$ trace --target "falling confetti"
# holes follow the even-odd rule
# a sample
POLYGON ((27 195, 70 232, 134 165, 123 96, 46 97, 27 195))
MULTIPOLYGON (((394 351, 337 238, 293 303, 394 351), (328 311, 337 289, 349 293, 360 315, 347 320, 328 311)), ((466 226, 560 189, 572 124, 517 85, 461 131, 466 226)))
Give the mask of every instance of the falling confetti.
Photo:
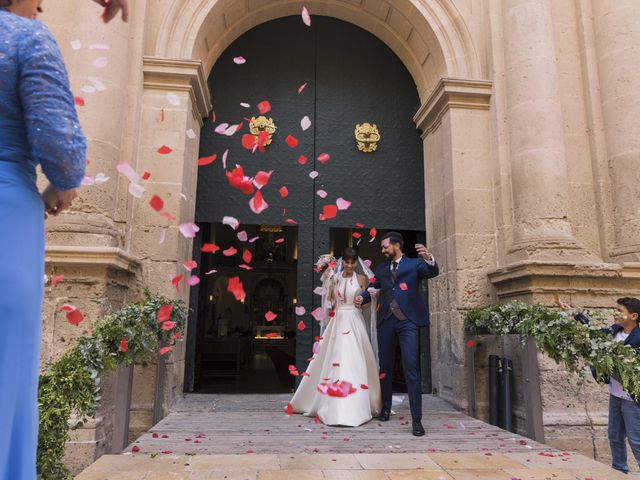
POLYGON ((351 202, 347 201, 342 198, 338 198, 336 201, 336 205, 339 211, 340 210, 346 210, 351 206, 351 202))
POLYGON ((303 6, 301 14, 302 20, 305 25, 309 27, 311 26, 311 20, 310 15, 306 6, 303 6))
POLYGON ((271 106, 269 102, 265 100, 260 102, 257 106, 259 111, 261 115, 265 115, 267 113, 271 110, 271 106))

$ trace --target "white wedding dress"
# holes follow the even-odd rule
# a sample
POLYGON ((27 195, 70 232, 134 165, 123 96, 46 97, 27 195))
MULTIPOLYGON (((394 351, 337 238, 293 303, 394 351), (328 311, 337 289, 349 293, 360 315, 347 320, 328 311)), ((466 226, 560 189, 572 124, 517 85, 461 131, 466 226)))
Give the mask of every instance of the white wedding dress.
POLYGON ((326 425, 357 426, 364 424, 379 414, 382 405, 379 378, 379 369, 365 325, 363 314, 354 304, 354 299, 361 291, 355 274, 348 278, 340 276, 334 288, 334 298, 336 298, 335 315, 330 321, 319 343, 319 350, 314 355, 290 403, 294 412, 310 416, 318 415, 319 419, 326 425), (339 381, 350 382, 356 391, 345 396, 333 396, 328 393, 322 393, 317 389, 321 383, 325 387, 339 381))

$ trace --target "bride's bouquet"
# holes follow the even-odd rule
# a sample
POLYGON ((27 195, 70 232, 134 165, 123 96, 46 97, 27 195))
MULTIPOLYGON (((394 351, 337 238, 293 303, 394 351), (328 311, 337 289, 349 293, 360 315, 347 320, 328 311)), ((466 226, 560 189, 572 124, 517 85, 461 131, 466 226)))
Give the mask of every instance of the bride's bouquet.
POLYGON ((330 254, 324 254, 319 257, 315 264, 314 270, 320 273, 323 281, 328 278, 332 276, 334 269, 337 263, 337 259, 330 254))

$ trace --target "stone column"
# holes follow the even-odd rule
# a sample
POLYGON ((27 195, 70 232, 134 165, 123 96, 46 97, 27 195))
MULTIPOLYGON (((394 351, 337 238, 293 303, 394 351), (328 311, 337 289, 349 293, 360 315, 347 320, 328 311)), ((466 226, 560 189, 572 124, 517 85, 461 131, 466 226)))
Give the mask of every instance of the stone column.
MULTIPOLYGON (((111 178, 103 184, 82 187, 78 198, 67 213, 47 219, 46 271, 49 276, 63 274, 65 281, 55 286, 47 285, 44 299, 42 364, 55 361, 74 344, 76 339, 91 332, 93 322, 100 319, 110 310, 117 310, 125 303, 136 299, 139 291, 134 282, 140 264, 124 250, 124 226, 129 198, 116 170, 117 161, 130 159, 131 132, 136 131, 133 119, 140 103, 135 99, 141 89, 141 66, 145 2, 132 2, 130 23, 123 23, 119 17, 106 26, 100 18, 101 9, 96 3, 85 0, 70 0, 63 2, 45 2, 42 20, 48 25, 59 44, 66 63, 73 95, 83 99, 77 107, 81 124, 88 142, 88 160, 87 175, 92 176, 101 173, 111 178), (83 312, 85 319, 80 326, 70 325, 58 307, 64 303, 73 303, 83 312)), ((79 472, 102 454, 111 452, 114 425, 125 426, 127 413, 116 407, 115 398, 128 395, 127 388, 118 388, 113 375, 107 375, 102 386, 102 401, 93 420, 74 432, 67 446, 66 462, 73 472, 79 472)), ((42 177, 41 188, 46 183, 42 177)))
POLYGON ((640 4, 635 0, 593 0, 593 18, 595 30, 596 55, 598 66, 602 106, 609 170, 611 176, 614 211, 615 244, 609 254, 617 260, 640 261, 640 121, 640 98, 637 94, 640 83, 638 75, 638 66, 640 62, 640 4))
POLYGON ((534 258, 543 259, 557 258, 560 254, 557 249, 565 250, 563 257, 568 260, 566 252, 575 257, 581 252, 572 233, 569 218, 567 168, 563 132, 563 125, 549 0, 504 0, 503 7, 507 114, 511 167, 514 223, 513 243, 509 251, 510 261, 534 258))
POLYGON ((497 263, 492 181, 492 160, 490 152, 490 105, 492 82, 484 80, 441 79, 432 93, 418 111, 414 119, 424 141, 425 205, 428 245, 438 262, 441 274, 429 282, 430 326, 433 386, 439 395, 463 410, 467 410, 470 391, 466 378, 465 366, 469 349, 465 346, 463 312, 477 306, 491 296, 491 288, 486 275, 497 263))

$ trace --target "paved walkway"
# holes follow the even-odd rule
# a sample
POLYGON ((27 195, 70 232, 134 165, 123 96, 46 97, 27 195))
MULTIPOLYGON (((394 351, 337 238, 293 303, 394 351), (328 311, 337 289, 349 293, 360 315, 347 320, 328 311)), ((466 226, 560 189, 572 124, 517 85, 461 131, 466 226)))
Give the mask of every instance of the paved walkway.
POLYGON ((410 415, 406 401, 394 407, 396 414, 386 423, 375 420, 359 428, 328 427, 301 416, 286 417, 283 412, 290 395, 188 395, 171 414, 119 455, 104 456, 77 477, 81 480, 150 480, 154 479, 217 480, 321 480, 465 480, 474 479, 497 480, 612 480, 628 478, 593 460, 578 454, 562 452, 463 415, 436 397, 424 396, 424 415, 425 437, 417 438, 410 434, 410 415))

